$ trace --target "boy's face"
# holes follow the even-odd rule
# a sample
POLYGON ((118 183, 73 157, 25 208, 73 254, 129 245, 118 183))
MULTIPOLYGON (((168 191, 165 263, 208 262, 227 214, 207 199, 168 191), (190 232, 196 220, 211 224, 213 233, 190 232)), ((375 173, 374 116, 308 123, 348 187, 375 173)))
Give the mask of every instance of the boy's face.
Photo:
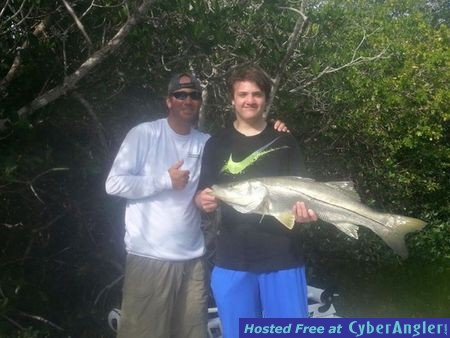
POLYGON ((266 105, 266 98, 264 93, 255 82, 249 81, 239 81, 234 83, 233 88, 233 94, 232 103, 234 106, 236 114, 236 119, 244 121, 253 121, 263 119, 263 115, 266 105))

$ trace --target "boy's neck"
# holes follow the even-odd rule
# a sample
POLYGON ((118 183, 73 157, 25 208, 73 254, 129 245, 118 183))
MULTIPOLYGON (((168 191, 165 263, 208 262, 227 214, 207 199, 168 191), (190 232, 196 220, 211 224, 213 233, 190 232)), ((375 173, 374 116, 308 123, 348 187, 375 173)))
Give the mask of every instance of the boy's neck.
POLYGON ((267 124, 267 123, 264 118, 261 118, 256 120, 250 121, 245 121, 240 119, 236 119, 233 123, 234 128, 239 132, 244 135, 247 136, 252 136, 256 135, 260 133, 266 128, 267 124))

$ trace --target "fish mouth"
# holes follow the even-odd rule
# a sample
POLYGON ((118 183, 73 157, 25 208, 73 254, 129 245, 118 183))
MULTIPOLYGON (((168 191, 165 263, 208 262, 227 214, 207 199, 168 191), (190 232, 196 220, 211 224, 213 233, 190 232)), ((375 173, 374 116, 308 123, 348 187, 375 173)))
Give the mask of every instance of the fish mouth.
POLYGON ((211 188, 212 192, 211 190, 210 194, 221 200, 225 202, 229 202, 236 203, 236 198, 232 198, 226 194, 225 189, 223 189, 216 185, 213 185, 211 188))
POLYGON ((223 189, 220 189, 217 185, 213 185, 212 187, 211 185, 211 190, 213 191, 209 192, 209 193, 214 196, 220 198, 218 197, 224 196, 223 192, 221 195, 220 191, 223 189))

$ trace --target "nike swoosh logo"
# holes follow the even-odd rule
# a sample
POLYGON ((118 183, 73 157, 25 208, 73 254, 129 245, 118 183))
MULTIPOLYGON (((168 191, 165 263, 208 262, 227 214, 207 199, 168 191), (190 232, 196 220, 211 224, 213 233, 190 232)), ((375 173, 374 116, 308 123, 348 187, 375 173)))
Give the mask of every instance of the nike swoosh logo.
POLYGON ((240 162, 235 162, 232 158, 232 153, 227 162, 222 168, 220 173, 227 172, 234 175, 242 173, 246 168, 250 166, 261 157, 271 152, 284 148, 288 148, 288 146, 284 146, 272 149, 264 150, 281 137, 274 138, 274 140, 255 151, 240 162))

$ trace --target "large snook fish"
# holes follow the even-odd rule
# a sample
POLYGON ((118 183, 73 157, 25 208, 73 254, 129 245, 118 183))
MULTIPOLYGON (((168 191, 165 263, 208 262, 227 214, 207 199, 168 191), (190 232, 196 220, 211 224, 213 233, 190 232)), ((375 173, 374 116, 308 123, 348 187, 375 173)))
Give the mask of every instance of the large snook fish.
POLYGON ((358 225, 362 225, 377 234, 391 248, 402 257, 406 258, 408 254, 404 238, 407 233, 421 229, 427 224, 418 219, 386 213, 377 212, 362 204, 359 196, 354 189, 352 182, 319 182, 309 179, 291 176, 283 177, 269 177, 253 179, 234 183, 212 186, 212 194, 241 213, 254 213, 264 215, 270 215, 274 217, 289 229, 293 228, 295 220, 292 209, 296 201, 303 201, 310 209, 314 210, 319 218, 334 225, 350 237, 358 238, 358 225))

